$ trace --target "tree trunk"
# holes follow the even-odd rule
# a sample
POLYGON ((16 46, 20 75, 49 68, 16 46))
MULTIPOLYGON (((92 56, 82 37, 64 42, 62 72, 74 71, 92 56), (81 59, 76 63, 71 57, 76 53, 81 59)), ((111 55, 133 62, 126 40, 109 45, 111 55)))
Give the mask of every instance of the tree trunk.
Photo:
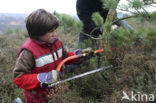
MULTIPOLYGON (((114 18, 115 18, 116 14, 116 12, 117 5, 116 6, 115 8, 112 8, 110 7, 107 17, 105 21, 105 24, 103 28, 104 32, 103 30, 103 36, 106 35, 110 35, 110 30, 107 29, 107 24, 111 24, 111 26, 114 18)), ((100 47, 105 49, 105 54, 107 58, 108 59, 112 59, 113 57, 111 56, 113 56, 111 48, 110 44, 109 46, 108 38, 107 38, 103 40, 102 40, 100 44, 100 47)), ((115 0, 118 2, 116 3, 118 4, 120 0, 115 0)))

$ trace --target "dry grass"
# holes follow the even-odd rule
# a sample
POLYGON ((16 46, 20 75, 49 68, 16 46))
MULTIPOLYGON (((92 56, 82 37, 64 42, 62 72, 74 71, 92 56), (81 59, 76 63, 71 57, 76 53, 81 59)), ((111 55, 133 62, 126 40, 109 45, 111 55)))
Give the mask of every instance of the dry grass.
MULTIPOLYGON (((154 93, 156 97, 155 87, 156 89, 156 76, 155 78, 156 70, 156 59, 155 36, 147 36, 141 45, 136 46, 134 43, 125 48, 126 53, 122 61, 122 68, 117 68, 109 70, 104 71, 84 78, 75 80, 58 86, 56 88, 58 92, 55 96, 53 93, 49 97, 53 102, 58 103, 109 103, 121 103, 122 92, 123 90, 130 91, 135 90, 133 91, 138 91, 142 93, 154 93)), ((22 44, 26 41, 27 37, 27 33, 23 33, 19 34, 14 34, 0 35, 0 85, 0 102, 4 103, 8 102, 12 102, 15 97, 21 97, 24 101, 24 97, 21 89, 17 88, 12 81, 12 71, 14 67, 16 60, 16 56, 18 51, 22 44)), ((77 34, 65 34, 58 30, 57 32, 66 49, 69 51, 75 50, 77 47, 77 34)), ((79 73, 83 69, 87 71, 93 68, 96 69, 97 57, 87 61, 80 70, 79 73)), ((104 55, 101 55, 103 62, 102 60, 102 65, 107 65, 106 59, 104 55)), ((139 27, 137 22, 132 22, 136 28, 139 27)), ((154 23, 152 26, 148 24, 145 25, 155 29, 154 23)))
MULTIPOLYGON (((15 65, 15 64, 17 57, 17 53, 20 48, 22 45, 26 40, 28 36, 28 34, 24 32, 17 34, 12 34, 0 35, 0 78, 0 92, 0 103, 13 102, 13 99, 17 97, 19 97, 23 99, 24 102, 24 98, 22 89, 17 88, 14 84, 12 80, 12 72, 15 65)), ((77 42, 77 34, 73 35, 71 34, 67 34, 61 33, 58 29, 57 33, 59 36, 62 42, 67 50, 74 50, 76 48, 77 42), (70 42, 69 40, 70 38, 70 42)))

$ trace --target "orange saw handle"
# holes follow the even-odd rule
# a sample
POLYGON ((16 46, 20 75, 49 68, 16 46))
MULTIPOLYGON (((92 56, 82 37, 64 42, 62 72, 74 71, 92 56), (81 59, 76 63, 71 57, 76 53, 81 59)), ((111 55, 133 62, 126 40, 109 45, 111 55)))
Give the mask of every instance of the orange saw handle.
POLYGON ((95 50, 94 52, 95 54, 98 53, 104 52, 104 49, 98 49, 100 50, 95 50))
MULTIPOLYGON (((79 58, 87 55, 87 53, 82 53, 84 54, 80 54, 68 57, 59 63, 59 64, 56 69, 58 71, 60 71, 63 64, 65 64, 67 61, 79 58)), ((95 54, 98 53, 104 52, 104 49, 98 49, 100 50, 95 50, 94 52, 95 54)))

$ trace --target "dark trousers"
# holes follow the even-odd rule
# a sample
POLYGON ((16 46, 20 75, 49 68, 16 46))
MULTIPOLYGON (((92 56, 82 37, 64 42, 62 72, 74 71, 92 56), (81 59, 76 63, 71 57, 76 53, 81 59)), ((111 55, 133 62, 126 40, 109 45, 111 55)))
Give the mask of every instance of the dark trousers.
MULTIPOLYGON (((78 35, 79 35, 78 38, 78 48, 81 49, 82 49, 80 45, 82 44, 80 43, 82 43, 89 38, 89 37, 80 32, 78 35)), ((83 31, 82 30, 82 32, 83 32, 83 31)))

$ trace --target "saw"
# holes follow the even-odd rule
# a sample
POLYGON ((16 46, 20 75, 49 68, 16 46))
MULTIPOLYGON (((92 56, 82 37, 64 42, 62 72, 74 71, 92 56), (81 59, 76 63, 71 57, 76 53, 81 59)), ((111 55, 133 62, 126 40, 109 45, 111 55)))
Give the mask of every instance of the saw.
POLYGON ((54 83, 47 83, 48 86, 46 87, 52 87, 59 84, 64 83, 68 81, 70 81, 74 79, 80 78, 88 75, 91 74, 104 70, 107 69, 114 67, 111 65, 107 65, 109 66, 105 66, 91 71, 80 74, 66 79, 64 80, 58 81, 54 83))
MULTIPOLYGON (((58 81, 54 83, 44 83, 43 82, 42 87, 52 87, 61 83, 62 83, 75 79, 83 77, 88 75, 91 74, 104 70, 104 69, 108 69, 114 67, 111 65, 107 65, 109 66, 105 66, 91 71, 77 75, 64 80, 58 81)), ((68 61, 74 59, 80 58, 86 56, 87 56, 88 53, 83 53, 81 54, 76 55, 72 56, 71 56, 65 59, 61 62, 59 64, 56 69, 58 71, 60 71, 63 65, 64 64, 68 61)), ((92 53, 96 54, 99 53, 104 52, 104 49, 98 49, 100 50, 96 50, 92 53)))

